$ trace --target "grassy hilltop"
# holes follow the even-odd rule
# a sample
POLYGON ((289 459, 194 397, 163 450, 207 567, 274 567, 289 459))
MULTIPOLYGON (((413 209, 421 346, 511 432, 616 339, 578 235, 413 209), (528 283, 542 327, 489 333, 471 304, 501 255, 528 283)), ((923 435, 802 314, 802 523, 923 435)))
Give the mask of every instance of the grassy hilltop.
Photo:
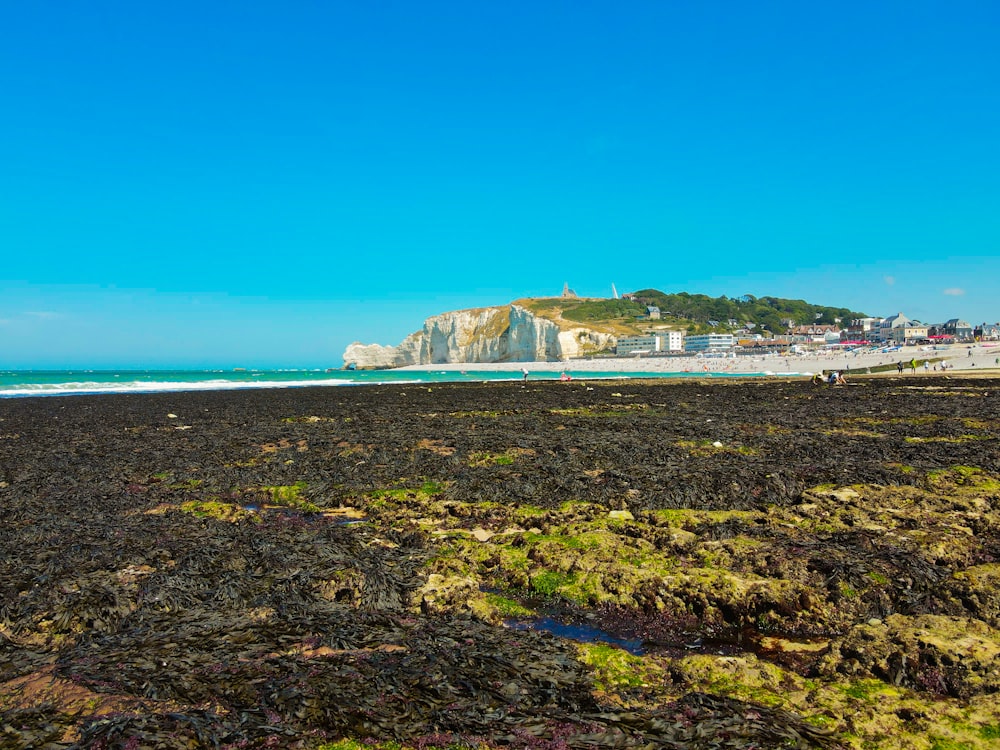
POLYGON ((539 316, 553 321, 563 328, 583 326, 602 332, 620 336, 639 335, 650 331, 677 329, 690 333, 723 332, 749 325, 756 331, 784 332, 787 327, 783 321, 792 320, 796 325, 825 324, 865 317, 865 313, 850 310, 846 308, 817 305, 802 301, 767 296, 758 298, 752 295, 730 298, 724 296, 713 298, 702 294, 676 293, 667 294, 654 289, 647 289, 634 293, 634 299, 566 298, 559 297, 524 299, 513 302, 539 316), (647 320, 647 306, 657 306, 661 312, 660 320, 647 320))

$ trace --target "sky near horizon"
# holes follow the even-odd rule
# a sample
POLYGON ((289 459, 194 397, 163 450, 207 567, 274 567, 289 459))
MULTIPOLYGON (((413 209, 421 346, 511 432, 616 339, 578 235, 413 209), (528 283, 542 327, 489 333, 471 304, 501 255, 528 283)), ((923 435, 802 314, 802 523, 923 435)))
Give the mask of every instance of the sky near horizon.
POLYGON ((1000 3, 982 2, 535 2, 109 2, 8 3, 0 15, 0 369, 86 367, 339 366, 350 342, 395 344, 437 312, 559 294, 565 282, 584 297, 654 288, 667 292, 788 297, 883 316, 899 312, 923 321, 1000 321, 1000 3))

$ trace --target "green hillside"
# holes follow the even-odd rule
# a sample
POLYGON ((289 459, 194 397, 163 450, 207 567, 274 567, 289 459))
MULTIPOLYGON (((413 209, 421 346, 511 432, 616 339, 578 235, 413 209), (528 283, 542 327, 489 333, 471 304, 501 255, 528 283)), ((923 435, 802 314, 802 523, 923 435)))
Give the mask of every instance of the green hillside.
POLYGON ((581 326, 621 336, 668 328, 684 330, 689 333, 726 332, 748 325, 756 332, 784 333, 788 327, 783 321, 791 320, 796 325, 848 323, 852 318, 867 317, 864 313, 845 308, 812 304, 804 301, 767 296, 759 298, 749 294, 734 298, 724 296, 713 298, 703 294, 665 293, 652 288, 633 293, 633 299, 555 298, 522 299, 514 303, 567 328, 581 326), (657 306, 661 312, 661 320, 646 320, 647 306, 657 306))

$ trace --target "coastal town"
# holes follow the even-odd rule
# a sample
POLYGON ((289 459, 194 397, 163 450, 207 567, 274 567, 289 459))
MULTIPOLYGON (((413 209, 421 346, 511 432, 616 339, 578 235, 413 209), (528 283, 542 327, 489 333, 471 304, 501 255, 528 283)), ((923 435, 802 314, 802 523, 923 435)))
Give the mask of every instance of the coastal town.
POLYGON ((939 323, 925 323, 898 312, 883 318, 834 307, 772 297, 713 298, 689 293, 664 294, 653 289, 609 298, 580 298, 566 285, 560 297, 518 299, 507 305, 451 311, 426 318, 423 327, 394 347, 356 342, 347 347, 343 356, 346 369, 420 369, 495 370, 520 369, 525 362, 533 372, 587 371, 620 372, 644 371, 814 374, 818 370, 839 369, 865 372, 918 360, 928 371, 999 367, 1000 323, 971 324, 958 316, 939 323))
MULTIPOLYGON (((859 349, 872 352, 915 346, 948 348, 952 345, 1000 341, 1000 323, 972 325, 957 317, 941 323, 926 324, 909 318, 901 312, 884 318, 870 317, 853 319, 846 323, 797 325, 790 319, 786 320, 787 327, 785 333, 765 335, 754 331, 753 323, 738 328, 738 322, 732 319, 725 322, 731 332, 688 334, 676 329, 657 330, 654 321, 661 320, 661 312, 656 306, 649 306, 645 318, 651 324, 646 335, 619 337, 615 350, 616 356, 667 355, 759 355, 765 353, 782 353, 797 354, 827 349, 859 349)), ((723 322, 709 321, 710 326, 723 328, 723 322)))
MULTIPOLYGON (((905 375, 929 375, 951 371, 988 373, 1000 367, 1000 323, 973 325, 957 317, 941 323, 926 324, 898 312, 885 318, 873 317, 854 318, 829 324, 799 325, 789 318, 782 333, 761 332, 751 323, 739 324, 736 320, 708 321, 708 327, 719 331, 708 333, 690 333, 678 328, 675 321, 655 306, 647 306, 639 321, 641 334, 618 336, 610 348, 600 351, 545 359, 475 362, 475 371, 529 372, 531 378, 568 377, 592 377, 595 373, 650 374, 805 376, 834 373, 850 375, 878 373, 905 375)), ((404 370, 471 371, 468 361, 437 361, 402 365, 404 370)))

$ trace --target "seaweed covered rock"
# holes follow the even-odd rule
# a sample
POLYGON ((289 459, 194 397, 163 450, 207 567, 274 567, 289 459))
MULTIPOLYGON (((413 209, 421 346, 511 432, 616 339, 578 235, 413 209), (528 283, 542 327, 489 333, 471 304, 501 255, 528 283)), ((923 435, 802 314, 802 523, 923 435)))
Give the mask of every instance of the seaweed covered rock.
POLYGON ((956 572, 948 585, 954 597, 962 603, 963 607, 978 618, 987 622, 995 628, 1000 628, 1000 564, 992 563, 974 566, 956 572))
POLYGON ((1000 633, 981 620, 935 615, 906 616, 893 614, 883 622, 877 620, 856 626, 834 647, 821 668, 829 674, 865 675, 873 676, 890 683, 956 697, 967 697, 976 694, 1000 692, 1000 633))

